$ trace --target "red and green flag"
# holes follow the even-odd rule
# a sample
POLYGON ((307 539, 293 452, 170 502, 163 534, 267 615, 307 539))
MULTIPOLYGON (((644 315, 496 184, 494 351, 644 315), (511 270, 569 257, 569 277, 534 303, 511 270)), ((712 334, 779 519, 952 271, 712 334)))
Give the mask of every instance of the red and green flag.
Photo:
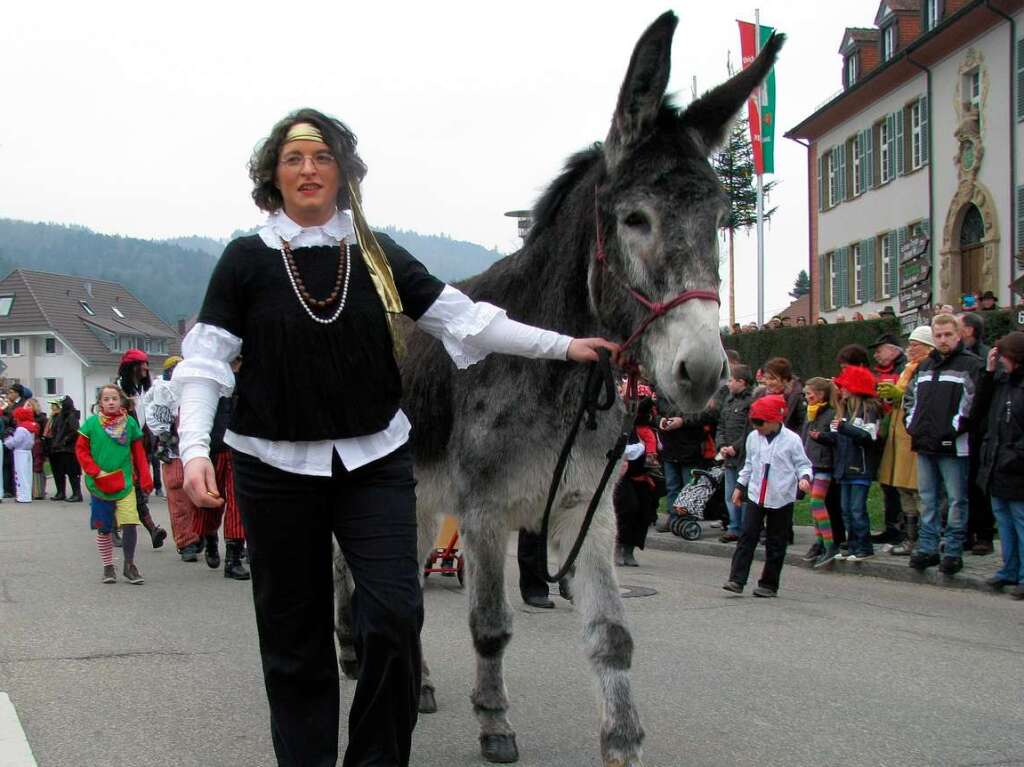
MULTIPOLYGON (((773 67, 764 84, 764 99, 759 111, 757 101, 757 90, 752 95, 748 102, 748 116, 754 159, 755 170, 756 174, 774 173, 774 169, 775 87, 775 76, 773 67)), ((760 25, 760 45, 755 45, 756 25, 749 22, 738 21, 740 29, 742 67, 746 68, 754 61, 758 52, 770 38, 775 31, 772 27, 760 25)))

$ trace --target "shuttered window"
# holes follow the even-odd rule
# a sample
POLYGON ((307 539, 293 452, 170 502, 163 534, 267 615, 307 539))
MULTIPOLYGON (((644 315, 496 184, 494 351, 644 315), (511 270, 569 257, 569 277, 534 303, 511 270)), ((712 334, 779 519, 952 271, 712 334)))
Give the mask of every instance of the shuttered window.
POLYGON ((818 209, 820 213, 827 208, 827 202, 825 192, 825 184, 827 179, 825 166, 827 162, 827 154, 822 154, 818 159, 818 209))
POLYGON ((840 305, 841 295, 840 272, 839 256, 837 252, 833 251, 828 257, 831 288, 830 291, 830 308, 835 309, 840 305))
POLYGON ((831 306, 829 294, 830 292, 830 267, 828 254, 821 254, 818 260, 819 294, 819 310, 824 312, 829 310, 831 306))
POLYGON ((1015 256, 1021 253, 1022 248, 1024 248, 1024 185, 1016 187, 1016 239, 1015 256))
POLYGON ((1016 86, 1017 90, 1016 95, 1016 111, 1018 120, 1024 120, 1024 39, 1017 40, 1016 53, 1016 86))
POLYGON ((874 161, 874 132, 873 128, 869 128, 862 132, 862 145, 864 148, 864 189, 869 189, 873 188, 875 184, 874 161))
POLYGON ((837 262, 838 284, 838 294, 836 298, 836 306, 849 306, 850 302, 849 247, 840 247, 835 252, 835 258, 837 262))
POLYGON ((862 280, 864 287, 863 294, 864 296, 863 301, 873 301, 876 297, 875 286, 876 282, 875 273, 876 266, 875 255, 875 242, 873 238, 869 238, 860 243, 862 280))
POLYGON ((894 131, 893 138, 895 153, 895 167, 896 175, 902 175, 905 173, 904 120, 904 110, 900 109, 891 115, 894 126, 894 131))

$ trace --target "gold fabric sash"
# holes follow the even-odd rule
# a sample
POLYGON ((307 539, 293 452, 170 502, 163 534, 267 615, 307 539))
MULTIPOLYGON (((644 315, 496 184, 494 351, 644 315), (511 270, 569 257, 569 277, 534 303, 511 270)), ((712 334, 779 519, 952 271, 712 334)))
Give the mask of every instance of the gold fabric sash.
POLYGON ((359 187, 357 182, 349 180, 348 185, 355 232, 362 256, 374 285, 384 307, 393 344, 393 350, 397 359, 401 350, 401 343, 393 323, 394 316, 402 312, 403 308, 390 265, 382 248, 367 223, 362 207, 359 187))

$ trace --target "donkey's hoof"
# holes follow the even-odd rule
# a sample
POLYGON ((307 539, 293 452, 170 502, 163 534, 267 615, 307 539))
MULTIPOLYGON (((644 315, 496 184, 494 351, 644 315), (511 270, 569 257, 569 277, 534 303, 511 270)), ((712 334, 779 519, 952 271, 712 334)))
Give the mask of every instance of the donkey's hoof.
POLYGON ((512 763, 517 762, 519 757, 514 734, 503 735, 499 734, 480 735, 481 754, 486 761, 494 763, 512 763))
POLYGON ((433 688, 428 687, 421 687, 418 706, 418 712, 424 714, 431 714, 438 712, 438 708, 433 688))

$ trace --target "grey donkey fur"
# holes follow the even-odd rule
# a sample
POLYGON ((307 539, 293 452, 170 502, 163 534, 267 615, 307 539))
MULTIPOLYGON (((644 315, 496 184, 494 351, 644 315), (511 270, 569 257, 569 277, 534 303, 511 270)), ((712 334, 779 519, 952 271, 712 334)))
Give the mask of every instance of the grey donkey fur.
MULTIPOLYGON (((504 307, 511 318, 576 337, 627 338, 644 318, 644 309, 595 260, 595 203, 598 208, 610 268, 650 299, 665 302, 686 289, 718 290, 717 229, 728 209, 728 200, 707 159, 741 107, 772 66, 784 39, 776 35, 751 66, 681 110, 665 99, 676 18, 670 11, 652 23, 635 46, 607 139, 575 155, 535 206, 533 230, 523 248, 458 286, 472 298, 504 307)), ((479 723, 482 756, 492 762, 516 762, 518 755, 502 673, 503 654, 512 634, 512 613, 505 592, 504 569, 509 532, 522 528, 538 531, 552 469, 580 396, 586 366, 494 355, 464 370, 456 370, 438 341, 413 330, 403 362, 404 407, 413 424, 417 474, 420 559, 424 562, 436 539, 438 515, 449 512, 458 518, 467 565, 469 623, 477 658, 476 684, 471 697, 479 723)), ((603 498, 575 567, 573 601, 583 620, 583 645, 597 678, 600 696, 600 747, 605 767, 640 767, 644 733, 632 696, 629 673, 633 648, 613 565, 615 522, 609 491, 603 498)), ((652 324, 632 351, 662 398, 684 412, 702 409, 728 370, 718 331, 718 306, 714 301, 692 300, 652 324)), ((621 423, 621 408, 600 416, 597 431, 582 431, 573 451, 550 524, 550 539, 563 556, 571 546, 621 423)), ((342 558, 335 556, 342 671, 352 677, 358 672, 347 615, 350 587, 342 558)), ((425 667, 421 711, 435 710, 434 685, 425 667)))

